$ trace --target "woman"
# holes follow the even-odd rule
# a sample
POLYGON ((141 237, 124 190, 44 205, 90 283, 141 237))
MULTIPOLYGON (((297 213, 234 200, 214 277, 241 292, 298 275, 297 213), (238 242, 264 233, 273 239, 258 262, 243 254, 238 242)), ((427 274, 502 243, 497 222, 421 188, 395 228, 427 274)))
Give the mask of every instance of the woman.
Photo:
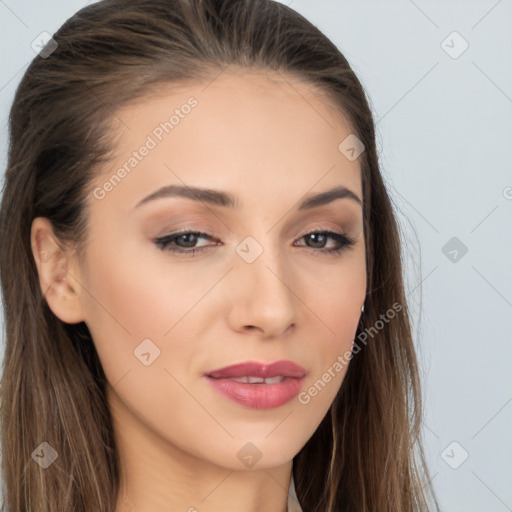
POLYGON ((229 509, 240 511, 426 511, 435 502, 420 441, 421 391, 402 277, 398 228, 379 170, 372 116, 362 86, 339 50, 314 26, 287 6, 266 0, 105 0, 84 8, 66 22, 29 66, 17 91, 10 117, 10 147, 2 206, 0 264, 6 323, 6 347, 2 385, 2 435, 5 500, 9 511, 213 511, 229 509))

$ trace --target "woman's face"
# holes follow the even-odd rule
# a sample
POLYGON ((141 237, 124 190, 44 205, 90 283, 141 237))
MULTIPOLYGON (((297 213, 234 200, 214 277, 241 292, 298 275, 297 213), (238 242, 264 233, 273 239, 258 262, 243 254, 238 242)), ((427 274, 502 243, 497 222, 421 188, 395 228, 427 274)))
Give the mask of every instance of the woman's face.
MULTIPOLYGON (((179 457, 234 470, 275 467, 289 462, 308 441, 327 412, 342 383, 347 367, 346 351, 350 352, 367 290, 363 226, 361 173, 358 158, 350 157, 351 127, 305 84, 288 77, 286 81, 255 73, 226 71, 213 80, 172 89, 118 112, 120 136, 116 159, 95 182, 89 201, 91 235, 85 267, 71 266, 67 279, 76 294, 76 309, 89 328, 109 383, 108 397, 118 435, 130 440, 132 457, 145 455, 155 461, 179 457), (245 383, 205 376, 214 370, 249 361, 264 365, 285 359, 305 369, 304 378, 290 377, 280 384, 245 383), (341 187, 355 194, 333 194, 317 201, 307 199, 341 187), (346 234, 354 243, 348 246, 338 234, 346 234), (175 234, 179 230, 191 231, 197 235, 175 234), (174 187, 174 193, 165 194, 165 187, 174 187)), ((258 369, 245 369, 243 375, 253 375, 258 369)), ((285 367, 275 370, 280 375, 289 372, 285 367)))

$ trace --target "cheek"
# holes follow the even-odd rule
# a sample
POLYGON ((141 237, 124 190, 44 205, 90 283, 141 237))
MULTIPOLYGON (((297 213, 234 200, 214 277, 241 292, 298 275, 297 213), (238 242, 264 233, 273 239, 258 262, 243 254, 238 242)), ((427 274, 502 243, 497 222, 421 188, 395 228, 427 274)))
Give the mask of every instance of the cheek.
POLYGON ((92 247, 90 252, 91 270, 88 274, 87 287, 88 293, 84 293, 86 315, 92 324, 101 327, 102 333, 111 330, 111 336, 115 331, 118 337, 130 339, 132 343, 150 337, 160 338, 176 325, 197 300, 201 287, 199 283, 184 276, 183 267, 172 264, 171 256, 167 262, 165 254, 160 253, 158 248, 148 245, 141 249, 140 245, 125 242, 121 247, 123 240, 118 240, 115 251, 105 250, 101 253, 98 247, 92 247))
POLYGON ((101 258, 96 258, 97 264, 87 284, 91 293, 87 301, 87 324, 91 332, 106 377, 111 386, 109 401, 112 407, 118 407, 118 417, 125 422, 127 411, 163 436, 190 443, 189 450, 193 447, 194 436, 200 437, 204 432, 205 412, 186 390, 190 388, 187 378, 194 361, 194 346, 188 338, 191 325, 187 310, 198 300, 197 289, 183 286, 185 280, 182 274, 171 268, 163 280, 162 270, 146 263, 143 259, 110 257, 105 253, 101 258), (177 421, 176 411, 182 411, 184 420, 177 421), (190 422, 187 418, 202 418, 199 422, 190 422))
POLYGON ((307 305, 311 304, 310 327, 314 337, 314 344, 309 346, 308 358, 312 361, 312 370, 305 385, 305 394, 299 398, 299 403, 315 409, 318 414, 325 414, 341 386, 350 362, 352 347, 362 312, 361 307, 364 302, 366 293, 366 269, 364 256, 355 252, 345 259, 341 258, 339 264, 332 266, 324 271, 326 273, 317 276, 315 287, 309 287, 307 294, 307 305))
POLYGON ((326 266, 316 273, 315 286, 309 285, 304 291, 305 295, 313 313, 318 317, 318 329, 323 345, 323 354, 332 354, 332 350, 337 350, 351 343, 354 338, 361 315, 361 307, 364 302, 366 294, 366 267, 364 257, 364 251, 358 250, 341 257, 338 263, 331 266, 326 266))
MULTIPOLYGON (((102 255, 96 247, 91 247, 90 261, 94 262, 93 270, 89 272, 86 286, 89 293, 84 294, 87 323, 108 381, 115 386, 122 381, 124 386, 130 386, 127 381, 134 382, 134 387, 127 390, 126 399, 140 406, 154 399, 158 401, 158 392, 165 390, 166 400, 181 393, 179 383, 183 382, 196 367, 197 352, 201 350, 201 342, 208 342, 207 328, 220 316, 217 312, 220 302, 212 299, 213 293, 208 292, 225 270, 218 268, 205 268, 201 274, 191 266, 173 262, 171 257, 152 247, 143 250, 127 247, 122 251, 103 251, 102 255), (119 253, 126 255, 120 259, 119 253), (176 381, 171 378, 171 374, 176 377, 176 381)), ((161 403, 152 409, 153 413, 161 407, 161 403)))
POLYGON ((184 311, 184 289, 178 294, 171 288, 172 276, 164 281, 159 271, 142 258, 129 256, 138 252, 128 250, 122 251, 104 250, 101 255, 97 247, 91 247, 90 260, 92 264, 84 287, 88 291, 82 295, 86 321, 105 371, 111 383, 115 383, 128 371, 143 366, 139 352, 144 353, 150 352, 151 359, 156 361, 164 355, 164 345, 171 335, 163 336, 177 324, 184 311))

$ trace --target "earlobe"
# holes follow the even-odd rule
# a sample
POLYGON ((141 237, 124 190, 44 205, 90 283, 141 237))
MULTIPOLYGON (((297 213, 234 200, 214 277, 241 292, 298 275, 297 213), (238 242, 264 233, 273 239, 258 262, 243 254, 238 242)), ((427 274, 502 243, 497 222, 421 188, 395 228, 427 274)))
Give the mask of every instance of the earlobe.
POLYGON ((73 276, 77 276, 78 269, 75 264, 74 253, 71 249, 65 248, 60 242, 54 233, 52 225, 48 218, 38 217, 33 220, 31 231, 31 246, 37 269, 42 293, 51 310, 61 321, 72 324, 84 321, 83 309, 81 302, 81 286, 73 276))

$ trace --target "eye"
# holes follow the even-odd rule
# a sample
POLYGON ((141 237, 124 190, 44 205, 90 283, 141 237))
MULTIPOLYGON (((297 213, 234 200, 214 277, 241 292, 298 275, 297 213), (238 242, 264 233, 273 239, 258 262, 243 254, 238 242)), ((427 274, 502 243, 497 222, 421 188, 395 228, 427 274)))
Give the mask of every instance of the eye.
POLYGON ((300 237, 314 243, 312 248, 314 252, 333 254, 338 254, 345 250, 349 249, 357 242, 351 237, 345 233, 329 230, 313 230, 300 237), (339 245, 325 250, 325 245, 329 239, 333 240, 339 245))
MULTIPOLYGON (((213 249, 216 246, 221 245, 217 239, 215 245, 196 246, 197 242, 201 240, 215 240, 212 234, 196 231, 192 231, 187 229, 183 229, 168 235, 155 239, 153 243, 163 251, 168 251, 177 254, 184 254, 192 256, 197 253, 213 249)), ((313 243, 313 246, 305 246, 312 249, 314 253, 333 254, 337 254, 349 249, 357 242, 347 234, 331 230, 314 230, 302 235, 299 240, 303 239, 313 243), (326 248, 325 247, 330 238, 338 244, 334 247, 326 248)))
POLYGON ((179 254, 188 254, 192 255, 198 252, 213 248, 213 245, 200 247, 195 246, 198 240, 205 239, 213 239, 213 235, 207 233, 192 231, 186 229, 182 229, 169 235, 156 239, 154 242, 161 250, 168 251, 179 254))

